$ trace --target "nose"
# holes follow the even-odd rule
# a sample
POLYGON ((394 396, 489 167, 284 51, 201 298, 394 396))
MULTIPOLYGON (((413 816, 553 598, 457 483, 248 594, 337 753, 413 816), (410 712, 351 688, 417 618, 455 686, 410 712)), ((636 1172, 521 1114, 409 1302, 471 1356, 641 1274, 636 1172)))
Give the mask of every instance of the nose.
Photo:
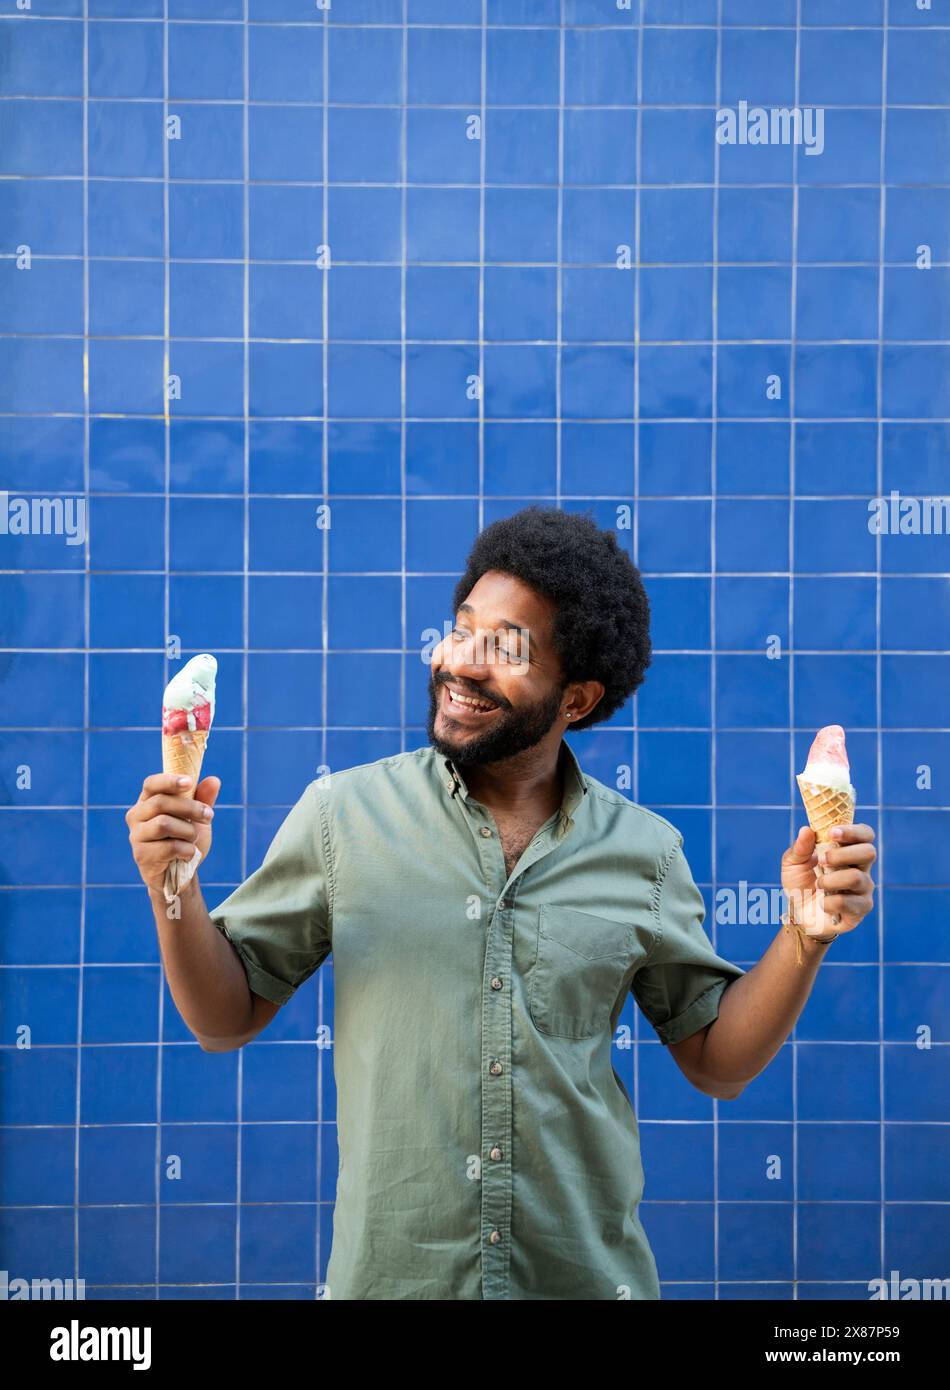
POLYGON ((440 645, 438 652, 438 666, 441 670, 441 679, 456 678, 462 686, 473 693, 490 675, 492 668, 490 657, 490 644, 479 634, 460 633, 449 635, 440 645))

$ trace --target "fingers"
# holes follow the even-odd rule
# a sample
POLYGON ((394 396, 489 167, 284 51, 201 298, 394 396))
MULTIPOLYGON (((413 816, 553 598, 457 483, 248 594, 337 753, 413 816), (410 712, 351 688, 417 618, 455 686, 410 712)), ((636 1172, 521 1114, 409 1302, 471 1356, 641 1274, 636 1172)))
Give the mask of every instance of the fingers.
POLYGON ((179 793, 186 788, 190 787, 193 779, 176 774, 163 772, 150 775, 144 779, 140 800, 144 799, 157 793, 179 793))
POLYGON ((852 824, 834 827, 830 833, 836 843, 843 845, 857 844, 874 841, 875 833, 872 827, 863 823, 852 824))
POLYGON ((138 824, 135 830, 130 834, 130 838, 139 843, 146 843, 169 838, 193 842, 197 839, 198 831, 197 827, 193 822, 168 815, 162 814, 138 824))
POLYGON ((162 839, 149 842, 138 842, 135 859, 140 871, 144 874, 157 869, 177 859, 189 861, 194 857, 195 845, 187 841, 176 839, 162 839))
POLYGON ((863 842, 833 848, 828 846, 821 846, 818 852, 818 861, 820 865, 826 865, 830 868, 837 868, 854 865, 869 867, 874 863, 877 857, 877 852, 872 844, 863 842))
POLYGON ((869 914, 873 908, 874 885, 870 871, 877 857, 873 842, 875 833, 871 826, 860 824, 837 827, 832 831, 836 842, 834 846, 824 844, 819 848, 816 881, 822 893, 822 909, 834 919, 853 925, 869 914))
POLYGON ((787 865, 808 863, 814 855, 816 839, 815 833, 810 826, 804 825, 799 829, 796 839, 783 856, 783 863, 787 865))
POLYGON ((833 917, 837 916, 847 918, 854 922, 861 920, 870 913, 873 907, 873 897, 868 894, 857 895, 844 893, 826 894, 822 901, 823 912, 833 917))
POLYGON ((819 848, 816 881, 823 894, 823 906, 826 913, 855 922, 859 921, 873 909, 874 884, 869 872, 877 857, 873 844, 874 830, 864 823, 851 826, 836 827, 836 847, 823 845, 819 848))
POLYGON ((213 806, 221 789, 221 780, 213 775, 200 780, 194 792, 194 797, 209 808, 213 806))
POLYGON ((126 812, 126 822, 130 825, 136 822, 146 822, 162 814, 171 815, 183 820, 210 821, 214 815, 213 809, 203 801, 190 799, 183 794, 175 795, 164 793, 154 795, 138 802, 126 812))
POLYGON ((133 855, 144 882, 151 887, 160 885, 168 865, 176 860, 193 861, 200 832, 208 839, 210 822, 215 814, 212 805, 220 790, 220 778, 207 777, 189 794, 194 778, 163 772, 145 777, 138 801, 125 813, 133 855))
POLYGON ((820 868, 816 876, 816 881, 821 889, 828 892, 843 891, 862 893, 873 891, 873 884, 870 876, 859 868, 850 866, 836 870, 828 870, 820 868))

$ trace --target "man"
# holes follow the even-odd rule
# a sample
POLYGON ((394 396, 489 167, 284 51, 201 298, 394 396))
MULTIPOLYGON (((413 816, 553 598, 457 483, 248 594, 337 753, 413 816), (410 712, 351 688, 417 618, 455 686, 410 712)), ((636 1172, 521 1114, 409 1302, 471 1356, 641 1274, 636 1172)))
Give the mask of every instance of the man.
POLYGON ((747 973, 716 954, 703 928, 704 907, 674 826, 583 772, 563 734, 609 718, 641 683, 650 659, 647 600, 638 572, 610 534, 586 518, 533 506, 482 531, 453 596, 455 627, 432 652, 427 746, 312 780, 280 827, 261 866, 209 915, 195 877, 181 896, 180 917, 168 918, 161 883, 170 860, 208 854, 218 778, 204 778, 192 796, 169 775, 150 776, 128 817, 135 859, 150 890, 170 989, 183 1018, 205 1051, 234 1050, 256 1036, 333 950, 340 1173, 327 1283, 334 1299, 657 1299, 657 1269, 638 1214, 643 1182, 636 1118, 611 1061, 612 1035, 629 990, 689 1081, 705 1095, 731 1100, 774 1058, 799 1016, 829 942, 861 921, 872 905, 873 831, 854 825, 816 866, 814 832, 804 828, 782 859, 782 885, 804 903, 797 920, 821 931, 813 940, 782 930, 747 973))

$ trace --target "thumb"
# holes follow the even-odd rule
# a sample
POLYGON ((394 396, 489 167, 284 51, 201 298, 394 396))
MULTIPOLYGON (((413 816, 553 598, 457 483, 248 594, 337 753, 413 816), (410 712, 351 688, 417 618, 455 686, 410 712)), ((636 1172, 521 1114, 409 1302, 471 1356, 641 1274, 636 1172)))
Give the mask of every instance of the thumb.
POLYGON ((804 825, 799 829, 796 839, 783 856, 783 865, 796 865, 809 863, 815 851, 816 839, 816 833, 810 826, 804 825))
POLYGON ((199 782, 193 793, 193 798, 209 806, 213 806, 221 789, 221 780, 214 776, 209 776, 199 782))

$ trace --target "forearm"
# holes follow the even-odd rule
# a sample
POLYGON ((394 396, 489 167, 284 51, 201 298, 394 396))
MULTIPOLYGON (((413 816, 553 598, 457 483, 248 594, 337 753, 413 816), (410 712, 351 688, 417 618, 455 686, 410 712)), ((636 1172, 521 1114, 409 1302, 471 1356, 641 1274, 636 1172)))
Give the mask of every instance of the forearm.
POLYGON ((235 1045, 246 1036, 252 1025, 253 999, 242 964, 233 947, 211 920, 196 877, 179 896, 180 916, 172 918, 167 915, 167 905, 161 890, 150 889, 149 894, 155 918, 163 964, 173 999, 186 1025, 200 1042, 229 1042, 235 1045))
POLYGON ((780 930, 759 962, 744 975, 730 984, 721 995, 719 1015, 710 1026, 704 1040, 700 1063, 703 1075, 714 1083, 726 1086, 746 1084, 762 1072, 790 1035, 810 993, 827 946, 807 939, 802 940, 802 964, 796 960, 796 933, 780 930))

